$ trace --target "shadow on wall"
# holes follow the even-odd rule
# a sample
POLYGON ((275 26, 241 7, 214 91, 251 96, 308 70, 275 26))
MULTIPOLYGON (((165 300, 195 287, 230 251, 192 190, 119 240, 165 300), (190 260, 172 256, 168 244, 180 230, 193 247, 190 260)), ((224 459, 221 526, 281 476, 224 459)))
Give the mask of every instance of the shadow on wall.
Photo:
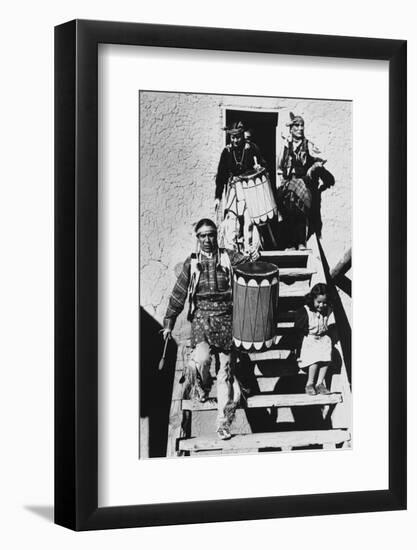
POLYGON ((177 344, 171 339, 168 344, 163 370, 158 370, 158 365, 163 353, 163 341, 160 333, 161 325, 141 307, 140 312, 140 371, 139 375, 140 385, 140 419, 148 419, 148 441, 140 437, 141 445, 139 452, 140 457, 165 457, 167 441, 170 408, 177 353, 177 344))

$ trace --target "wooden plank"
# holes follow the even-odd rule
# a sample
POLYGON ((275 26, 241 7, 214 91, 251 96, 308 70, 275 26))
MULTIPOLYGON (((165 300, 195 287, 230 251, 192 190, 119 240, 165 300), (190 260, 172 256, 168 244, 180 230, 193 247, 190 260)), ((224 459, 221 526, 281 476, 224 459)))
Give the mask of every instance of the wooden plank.
POLYGON ((291 267, 289 268, 279 268, 279 275, 280 279, 283 278, 304 278, 311 277, 316 271, 309 268, 299 267, 291 267))
POLYGON ((260 254, 261 258, 266 257, 264 258, 272 257, 285 256, 283 257, 290 256, 306 256, 310 254, 312 250, 308 249, 304 249, 306 250, 279 250, 261 251, 260 254))
MULTIPOLYGON (((304 393, 302 394, 267 394, 251 396, 247 399, 246 408, 288 407, 311 406, 322 406, 340 403, 342 400, 341 394, 337 393, 326 395, 321 395, 311 396, 304 393)), ((213 398, 203 403, 192 400, 182 400, 182 410, 190 410, 197 411, 217 409, 217 403, 213 398)))
POLYGON ((285 360, 289 358, 291 351, 282 349, 272 349, 262 352, 254 352, 248 354, 251 361, 256 362, 264 361, 279 360, 285 360))
MULTIPOLYGON (((336 374, 332 376, 331 390, 341 392, 343 396, 343 402, 333 409, 331 416, 332 426, 336 428, 341 428, 350 427, 352 422, 352 393, 347 375, 343 352, 340 341, 336 342, 335 347, 338 351, 342 361, 340 370, 340 374, 336 374)), ((320 252, 317 237, 314 235, 310 238, 308 243, 312 250, 311 256, 309 257, 307 266, 312 269, 316 269, 316 274, 312 276, 311 285, 321 282, 326 282, 326 278, 321 260, 320 252)))
POLYGON ((183 428, 184 416, 184 412, 181 406, 181 400, 173 400, 171 405, 168 429, 167 448, 167 457, 171 457, 180 456, 181 452, 177 448, 177 441, 181 438, 188 437, 186 436, 190 434, 186 434, 183 428))
POLYGON ((293 329, 294 327, 294 321, 279 321, 277 324, 277 326, 279 330, 284 329, 293 329))
POLYGON ((351 247, 344 252, 342 257, 336 265, 330 271, 330 277, 333 279, 340 275, 344 275, 351 267, 352 263, 352 252, 351 247))
POLYGON ((245 449, 277 448, 304 447, 312 445, 338 444, 350 440, 350 433, 346 430, 337 429, 339 430, 313 430, 286 432, 275 432, 235 435, 229 440, 224 441, 219 439, 215 434, 208 436, 203 436, 181 440, 179 443, 179 449, 183 451, 227 450, 241 451, 245 449))
POLYGON ((324 271, 319 248, 318 243, 317 237, 314 233, 309 239, 308 244, 311 249, 311 253, 308 259, 307 268, 315 271, 312 277, 310 285, 311 287, 318 283, 327 283, 324 271))
POLYGON ((280 360, 276 361, 269 361, 255 362, 254 373, 257 378, 266 378, 273 377, 292 376, 297 375, 299 371, 298 363, 294 360, 280 360))
POLYGON ((270 393, 274 392, 278 382, 280 378, 279 376, 271 377, 258 376, 256 380, 258 388, 259 393, 270 393))
POLYGON ((307 293, 308 293, 309 289, 309 283, 306 281, 302 281, 302 285, 294 283, 293 285, 287 285, 284 283, 280 282, 279 287, 279 298, 289 298, 287 297, 296 298, 304 298, 307 293))
POLYGON ((181 382, 183 375, 183 371, 177 370, 176 369, 174 376, 172 395, 172 401, 182 399, 183 395, 184 388, 184 384, 181 382))
POLYGON ((178 456, 182 454, 177 447, 177 441, 181 438, 191 435, 184 430, 185 420, 185 413, 182 409, 181 404, 181 399, 183 395, 183 384, 181 381, 183 372, 184 360, 187 354, 187 347, 186 343, 183 343, 178 346, 177 355, 176 370, 174 375, 170 413, 169 418, 167 444, 167 457, 171 457, 178 456))

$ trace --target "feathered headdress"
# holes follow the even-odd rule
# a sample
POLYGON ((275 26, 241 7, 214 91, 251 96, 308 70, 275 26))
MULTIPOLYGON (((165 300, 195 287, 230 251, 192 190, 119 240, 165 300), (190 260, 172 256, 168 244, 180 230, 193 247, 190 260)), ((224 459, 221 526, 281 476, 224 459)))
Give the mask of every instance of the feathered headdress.
POLYGON ((290 127, 295 124, 301 122, 304 124, 304 120, 301 116, 297 115, 293 115, 295 114, 291 112, 289 114, 290 119, 289 122, 286 123, 286 126, 290 127))

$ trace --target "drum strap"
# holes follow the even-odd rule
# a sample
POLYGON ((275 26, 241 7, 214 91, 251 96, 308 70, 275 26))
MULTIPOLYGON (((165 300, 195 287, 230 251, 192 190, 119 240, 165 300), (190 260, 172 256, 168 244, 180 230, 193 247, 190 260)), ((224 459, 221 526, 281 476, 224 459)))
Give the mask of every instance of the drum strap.
POLYGON ((195 310, 195 294, 197 286, 199 281, 200 275, 200 270, 198 267, 198 258, 196 253, 191 253, 190 274, 190 280, 188 290, 188 302, 189 306, 188 313, 188 320, 191 321, 195 310))

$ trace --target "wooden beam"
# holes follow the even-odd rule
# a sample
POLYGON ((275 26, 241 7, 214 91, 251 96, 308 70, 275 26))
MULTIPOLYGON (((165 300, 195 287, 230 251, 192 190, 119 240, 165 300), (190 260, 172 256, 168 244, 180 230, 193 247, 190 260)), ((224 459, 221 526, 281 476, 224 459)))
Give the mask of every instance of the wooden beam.
POLYGON ((178 456, 181 454, 177 448, 177 440, 181 438, 188 437, 183 428, 184 414, 181 405, 181 400, 174 400, 171 404, 169 422, 168 428, 167 451, 167 457, 171 457, 178 456))
POLYGON ((277 349, 268 350, 263 352, 254 352, 248 354, 251 361, 256 362, 262 361, 281 360, 287 360, 291 353, 289 350, 277 349))
POLYGON ((173 384, 171 405, 169 418, 167 444, 167 456, 170 457, 178 456, 182 454, 177 447, 177 443, 180 438, 188 437, 190 434, 189 428, 186 421, 186 414, 182 409, 181 405, 184 389, 182 379, 184 362, 187 352, 187 345, 183 343, 178 346, 176 367, 173 384))
POLYGON ((351 267, 352 263, 352 251, 350 247, 348 250, 346 250, 342 257, 339 261, 330 271, 330 277, 333 279, 340 275, 344 275, 351 267))
POLYGON ((280 329, 290 329, 294 328, 294 321, 279 321, 277 324, 277 328, 280 329))
POLYGON ((294 267, 289 268, 279 268, 279 275, 280 279, 284 278, 288 278, 303 279, 310 277, 316 272, 310 268, 294 267))
POLYGON ((323 267, 319 248, 316 234, 313 234, 309 239, 308 244, 311 250, 311 253, 308 259, 307 268, 315 271, 310 282, 310 287, 312 287, 318 283, 327 283, 326 278, 323 267))
POLYGON ((290 284, 286 284, 280 281, 279 288, 279 298, 286 298, 290 297, 295 298, 304 298, 307 293, 308 293, 309 289, 309 285, 308 281, 301 281, 302 284, 295 283, 291 285, 290 284))
MULTIPOLYGON (((342 402, 342 397, 340 393, 334 393, 327 395, 322 395, 310 396, 306 394, 277 394, 257 395, 247 398, 246 408, 288 407, 311 406, 322 406, 340 403, 342 402)), ((213 410, 217 409, 217 400, 211 399, 203 403, 193 400, 182 400, 182 410, 204 411, 202 410, 213 410)))
MULTIPOLYGON (((352 424, 352 395, 343 352, 339 336, 335 345, 342 361, 339 374, 333 374, 331 384, 331 391, 336 392, 340 392, 343 396, 343 402, 336 407, 331 411, 331 421, 334 428, 350 427, 352 424)), ((312 249, 312 255, 315 259, 315 266, 318 267, 316 275, 313 275, 311 285, 321 282, 327 282, 321 257, 319 243, 316 235, 312 235, 308 242, 312 249)), ((310 263, 307 267, 313 267, 310 263)), ((336 313, 336 325, 338 321, 336 313)), ((323 261, 326 261, 325 256, 323 261)))
POLYGON ((203 436, 180 440, 179 444, 179 450, 185 451, 226 450, 241 451, 244 449, 279 448, 302 447, 314 445, 339 444, 350 440, 350 433, 346 430, 337 429, 339 430, 313 430, 286 432, 263 433, 235 435, 229 440, 224 441, 219 439, 214 433, 212 436, 203 436))
POLYGON ((310 254, 311 250, 310 249, 306 249, 304 250, 281 250, 261 251, 260 254, 261 258, 265 257, 266 258, 270 257, 289 256, 306 256, 310 254))
POLYGON ((292 376, 297 375, 299 371, 299 367, 297 363, 293 360, 287 360, 289 361, 282 360, 284 361, 269 361, 255 362, 254 373, 258 380, 262 378, 271 378, 277 377, 292 376))

